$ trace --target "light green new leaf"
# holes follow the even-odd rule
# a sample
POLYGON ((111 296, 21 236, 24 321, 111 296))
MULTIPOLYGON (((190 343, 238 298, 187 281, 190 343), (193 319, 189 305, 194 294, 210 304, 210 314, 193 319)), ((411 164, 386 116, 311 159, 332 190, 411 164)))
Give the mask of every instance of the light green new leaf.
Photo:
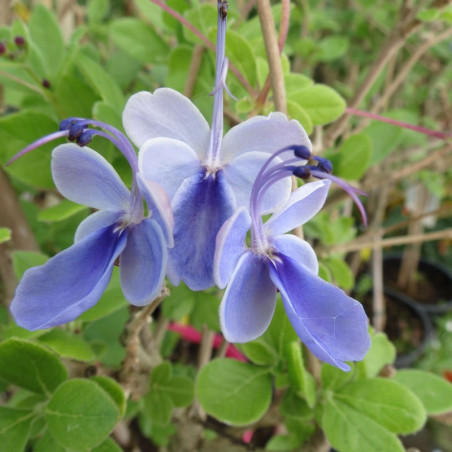
POLYGON ((57 441, 66 448, 77 450, 86 450, 96 446, 106 439, 120 417, 119 410, 112 398, 96 383, 92 381, 79 379, 73 379, 62 384, 54 393, 46 409, 46 418, 50 432, 57 441))
POLYGON ((428 414, 432 415, 441 414, 447 412, 452 411, 452 384, 439 376, 424 371, 412 369, 398 371, 393 379, 411 390, 422 402, 428 414))
POLYGON ((381 451, 402 452, 405 450, 395 434, 390 432, 372 419, 355 410, 346 404, 332 398, 325 402, 322 420, 322 427, 329 441, 334 448, 340 452, 383 452, 381 451))
POLYGON ((320 125, 329 123, 337 119, 345 112, 346 104, 344 99, 333 89, 325 85, 318 84, 293 94, 291 100, 295 102, 303 108, 310 117, 314 125, 320 125))
POLYGON ((1 227, 0 230, 0 244, 9 241, 11 238, 11 231, 10 229, 5 227, 1 227))
POLYGON ((12 338, 0 344, 0 379, 33 392, 49 396, 67 377, 67 372, 65 368, 54 354, 43 347, 23 340, 12 338))
POLYGON ((196 383, 196 391, 198 400, 205 411, 221 421, 234 425, 246 425, 256 421, 268 410, 272 395, 272 381, 268 370, 250 364, 228 359, 215 359, 202 368, 198 375, 196 383))
POLYGON ((363 361, 357 363, 358 369, 363 370, 364 375, 369 378, 376 377, 383 367, 394 362, 396 355, 396 351, 395 347, 388 339, 385 333, 376 333, 371 336, 371 346, 363 361))
POLYGON ((290 118, 295 119, 300 122, 303 127, 308 135, 312 133, 313 129, 313 124, 311 118, 301 106, 294 102, 289 100, 287 103, 287 108, 288 114, 290 118))
POLYGON ((347 385, 335 393, 335 400, 344 403, 365 417, 373 420, 391 432, 402 434, 406 434, 415 432, 422 428, 426 420, 426 412, 421 402, 412 392, 402 385, 392 380, 381 378, 376 378, 372 379, 361 379, 347 385))

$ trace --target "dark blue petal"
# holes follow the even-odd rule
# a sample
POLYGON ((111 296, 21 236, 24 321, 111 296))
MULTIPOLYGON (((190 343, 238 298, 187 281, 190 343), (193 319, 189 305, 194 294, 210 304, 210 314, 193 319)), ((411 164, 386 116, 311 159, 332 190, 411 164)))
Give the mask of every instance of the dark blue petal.
POLYGON ((357 301, 349 297, 341 290, 318 277, 310 270, 286 255, 279 254, 280 261, 270 268, 270 274, 271 278, 280 291, 287 314, 297 334, 315 356, 326 362, 346 371, 351 368, 343 361, 358 361, 363 359, 370 345, 370 340, 368 332, 368 320, 361 304, 357 301))
POLYGON ((169 273, 174 281, 179 277, 193 290, 202 290, 214 286, 213 271, 213 265, 216 235, 223 224, 234 213, 235 199, 232 190, 225 180, 221 171, 208 175, 204 171, 185 180, 176 193, 172 202, 175 223, 174 228, 174 248, 170 250, 170 265, 169 273))
POLYGON ((109 282, 115 261, 125 247, 127 239, 127 233, 119 234, 114 225, 94 232, 64 251, 51 258, 46 264, 26 271, 18 287, 11 305, 11 312, 18 325, 31 330, 48 328, 74 320, 82 313, 96 304, 109 282))
POLYGON ((167 264, 167 246, 164 235, 160 227, 154 219, 145 219, 141 223, 129 228, 129 233, 126 247, 122 253, 120 259, 120 277, 122 289, 127 300, 133 305, 142 306, 148 304, 154 300, 159 294, 163 284, 165 276, 167 264))

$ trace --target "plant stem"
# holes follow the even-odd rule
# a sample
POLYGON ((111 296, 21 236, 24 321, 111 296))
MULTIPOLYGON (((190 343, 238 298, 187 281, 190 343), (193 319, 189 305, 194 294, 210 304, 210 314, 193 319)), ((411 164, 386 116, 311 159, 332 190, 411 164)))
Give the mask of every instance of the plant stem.
POLYGON ((279 47, 278 43, 278 39, 276 35, 274 19, 272 14, 271 5, 269 0, 257 0, 257 6, 259 18, 262 30, 269 68, 270 81, 273 92, 273 98, 275 105, 275 109, 284 113, 287 113, 287 105, 283 74, 281 64, 279 47))

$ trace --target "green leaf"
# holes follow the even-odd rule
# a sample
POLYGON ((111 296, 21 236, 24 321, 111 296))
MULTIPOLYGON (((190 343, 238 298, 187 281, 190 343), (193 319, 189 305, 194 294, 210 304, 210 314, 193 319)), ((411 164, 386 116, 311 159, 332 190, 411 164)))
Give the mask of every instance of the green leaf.
MULTIPOLYGON (((58 124, 52 119, 41 113, 23 110, 22 112, 6 115, 0 118, 0 141, 2 145, 0 148, 0 158, 4 163, 18 152, 40 137, 58 130, 58 124)), ((46 188, 54 188, 53 180, 51 176, 50 167, 51 150, 59 143, 59 139, 53 142, 43 145, 39 149, 16 161, 7 168, 7 172, 26 184, 46 188)), ((60 139, 60 143, 65 142, 60 139)))
POLYGON ((99 23, 106 17, 109 12, 110 8, 110 0, 89 0, 87 4, 87 11, 88 21, 91 23, 99 23))
POLYGON ((219 317, 218 313, 221 300, 216 293, 210 293, 207 291, 204 291, 195 293, 195 302, 190 317, 192 325, 199 330, 202 330, 204 324, 211 330, 216 332, 220 331, 219 317))
POLYGON ((313 86, 314 83, 312 79, 304 75, 296 73, 290 73, 284 75, 284 82, 288 99, 291 95, 311 86, 313 86))
POLYGON ((294 102, 289 100, 287 103, 287 108, 288 114, 290 118, 295 119, 300 122, 303 127, 308 135, 312 133, 313 127, 312 121, 310 117, 303 108, 294 102))
POLYGON ((24 450, 30 435, 31 425, 35 417, 35 413, 32 411, 24 409, 11 408, 3 406, 0 406, 0 428, 1 448, 5 451, 9 451, 20 452, 24 450))
POLYGON ((416 16, 416 18, 420 20, 420 21, 427 22, 435 20, 439 17, 440 13, 439 9, 432 8, 430 9, 425 9, 419 12, 416 16))
POLYGON ((271 439, 267 443, 265 447, 265 451, 279 451, 284 452, 296 450, 300 445, 298 439, 293 435, 282 435, 278 434, 271 437, 271 439))
POLYGON ((349 47, 349 39, 344 36, 331 36, 321 40, 318 46, 318 50, 316 55, 316 59, 323 61, 332 61, 339 58, 343 57, 347 51, 349 47))
POLYGON ((111 38, 116 45, 126 53, 132 56, 138 60, 143 64, 166 62, 169 54, 169 49, 167 45, 159 35, 149 26, 140 20, 135 18, 122 18, 114 21, 110 24, 109 33, 111 38))
POLYGON ((370 163, 371 166, 378 164, 399 146, 403 136, 403 128, 381 122, 376 121, 364 129, 364 133, 371 137, 373 145, 373 151, 370 163))
POLYGON ((8 228, 4 227, 0 227, 0 244, 9 241, 11 238, 11 230, 8 228))
POLYGON ((365 173, 370 163, 373 148, 372 141, 369 136, 364 133, 359 133, 348 138, 341 146, 334 164, 334 174, 342 178, 349 180, 359 180, 365 173))
POLYGON ((339 388, 345 385, 353 377, 352 372, 345 372, 341 370, 336 367, 329 364, 323 363, 321 369, 321 381, 323 390, 329 389, 334 390, 339 388))
POLYGON ((394 377, 394 380, 408 388, 420 399, 429 415, 435 415, 447 412, 452 411, 452 384, 446 380, 438 376, 431 373, 419 370, 409 369, 398 371, 394 377))
POLYGON ((271 377, 267 369, 263 369, 249 364, 229 359, 215 359, 202 368, 198 375, 196 386, 197 397, 204 410, 221 421, 234 425, 246 425, 256 421, 268 410, 272 395, 272 382, 271 377))
POLYGON ((147 418, 153 422, 163 426, 168 424, 170 422, 171 418, 172 411, 174 407, 171 397, 167 394, 158 390, 151 389, 146 395, 143 400, 144 404, 144 412, 147 418))
POLYGON ((166 319, 173 320, 180 320, 191 312, 195 304, 195 300, 196 296, 194 292, 189 289, 186 285, 182 283, 178 286, 171 286, 170 291, 170 295, 165 299, 165 303, 162 304, 162 312, 166 319))
MULTIPOLYGON (((184 17, 196 28, 208 37, 210 28, 216 27, 217 21, 217 7, 209 3, 204 3, 200 5, 192 8, 184 13, 184 17)), ((197 36, 186 27, 183 28, 184 37, 187 41, 198 44, 203 43, 197 36)))
POLYGON ((390 432, 372 419, 353 409, 341 401, 330 398, 325 403, 322 420, 322 427, 329 441, 334 448, 341 452, 380 452, 384 451, 401 452, 405 450, 395 434, 390 432))
POLYGON ((312 418, 314 413, 312 409, 308 405, 305 400, 298 395, 291 389, 290 389, 285 392, 280 408, 281 413, 286 417, 294 419, 306 421, 312 418))
POLYGON ((43 265, 50 258, 43 254, 38 252, 28 251, 15 251, 13 254, 13 267, 15 275, 18 279, 22 278, 25 271, 32 267, 43 265))
POLYGON ((123 449, 110 437, 107 438, 107 439, 98 446, 94 448, 93 448, 91 452, 123 452, 123 449))
POLYGON ((345 112, 346 104, 344 99, 333 89, 325 85, 318 84, 302 90, 292 95, 292 100, 302 107, 311 118, 313 125, 320 125, 329 123, 337 119, 345 112))
POLYGON ((54 75, 58 73, 64 54, 64 45, 61 31, 56 17, 51 11, 42 5, 37 4, 33 11, 30 18, 29 27, 31 40, 36 47, 42 60, 45 70, 48 75, 54 75))
POLYGON ((76 204, 68 200, 62 200, 61 202, 54 206, 45 209, 39 212, 38 216, 38 220, 43 221, 52 222, 61 221, 66 219, 86 209, 86 206, 76 204))
POLYGON ((48 429, 47 429, 41 438, 35 443, 33 448, 33 452, 67 452, 66 448, 58 444, 51 434, 48 429))
POLYGON ((353 274, 350 269, 350 268, 344 260, 338 257, 331 257, 323 261, 330 270, 335 283, 345 290, 349 290, 353 288, 355 283, 353 274))
POLYGON ((349 384, 335 393, 335 399, 340 401, 347 405, 364 416, 375 421, 388 430, 395 433, 406 434, 418 431, 424 424, 426 420, 426 413, 422 404, 416 396, 402 385, 392 380, 380 378, 358 380, 349 384))
POLYGON ((316 388, 315 381, 312 375, 308 373, 303 363, 302 350, 300 341, 294 341, 287 345, 287 353, 286 351, 288 369, 289 381, 293 390, 306 399, 308 406, 312 408, 315 404, 316 398, 316 388))
POLYGON ((98 93, 105 102, 114 108, 121 110, 123 109, 125 102, 124 97, 119 87, 111 76, 96 62, 87 56, 80 52, 77 57, 78 61, 78 67, 94 90, 98 93))
MULTIPOLYGON (((229 29, 226 34, 226 55, 234 66, 235 65, 245 77, 251 86, 255 86, 257 83, 257 68, 256 57, 250 44, 238 33, 229 29)), ((210 37, 213 37, 211 33, 210 37)))
POLYGON ((63 357, 72 358, 81 361, 92 361, 96 358, 94 352, 90 345, 80 336, 69 332, 59 328, 55 328, 39 337, 39 342, 42 343, 55 351, 59 355, 63 357))
POLYGON ((396 350, 394 345, 387 338, 386 334, 379 332, 371 336, 371 346, 363 361, 357 363, 358 368, 363 370, 365 375, 369 378, 376 377, 385 365, 391 364, 394 362, 396 355, 396 350))
POLYGON ((43 347, 23 340, 12 338, 0 344, 0 378, 8 382, 37 393, 49 396, 67 377, 67 372, 65 368, 54 354, 43 347))
POLYGON ((112 398, 95 382, 81 379, 74 379, 64 383, 55 391, 46 409, 46 418, 50 432, 60 444, 70 449, 85 450, 96 446, 106 439, 120 417, 119 410, 112 398))
POLYGON ((126 408, 126 400, 124 392, 122 388, 116 381, 111 378, 104 376, 95 376, 90 379, 98 384, 112 399, 116 404, 120 412, 120 416, 124 416, 126 408))

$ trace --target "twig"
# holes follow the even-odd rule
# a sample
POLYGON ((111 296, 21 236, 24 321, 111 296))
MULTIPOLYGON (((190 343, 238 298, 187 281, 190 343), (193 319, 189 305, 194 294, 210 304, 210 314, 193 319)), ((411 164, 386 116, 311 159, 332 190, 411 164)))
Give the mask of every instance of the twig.
POLYGON ((257 8, 262 30, 269 68, 269 72, 274 101, 276 110, 287 114, 287 108, 286 95, 283 74, 281 65, 280 54, 271 7, 270 0, 257 0, 257 8))
POLYGON ((189 98, 192 96, 198 75, 200 69, 205 48, 203 45, 197 44, 194 48, 190 65, 187 78, 184 89, 184 95, 189 98))
MULTIPOLYGON (((357 89, 355 94, 349 103, 349 108, 357 108, 365 97, 387 63, 397 51, 401 48, 408 37, 412 35, 423 23, 413 15, 411 13, 407 19, 402 20, 386 41, 377 57, 372 65, 369 69, 368 73, 361 85, 357 89)), ((345 114, 328 129, 327 138, 327 146, 332 145, 337 138, 342 134, 347 125, 349 115, 345 114)), ((439 9, 445 7, 449 4, 449 0, 435 0, 430 7, 439 9)))
POLYGON ((126 356, 122 364, 119 376, 119 380, 123 384, 126 394, 130 395, 133 377, 139 370, 139 361, 140 343, 139 336, 142 329, 148 322, 152 314, 160 304, 169 294, 169 290, 164 286, 159 296, 156 298, 148 305, 135 314, 126 329, 127 335, 125 343, 126 352, 126 356))
MULTIPOLYGON (((384 329, 386 319, 385 304, 383 289, 383 255, 381 246, 376 245, 373 249, 372 258, 373 297, 373 314, 372 323, 376 331, 383 331, 384 329)), ((376 242, 381 241, 381 232, 375 235, 376 242)))
POLYGON ((371 248, 377 246, 384 248, 400 245, 422 242, 433 241, 445 239, 452 239, 452 228, 448 228, 448 229, 415 235, 409 236, 403 236, 378 240, 376 243, 374 240, 362 241, 358 240, 354 242, 334 246, 328 250, 328 252, 321 254, 326 256, 337 253, 345 253, 362 250, 367 248, 371 248))

